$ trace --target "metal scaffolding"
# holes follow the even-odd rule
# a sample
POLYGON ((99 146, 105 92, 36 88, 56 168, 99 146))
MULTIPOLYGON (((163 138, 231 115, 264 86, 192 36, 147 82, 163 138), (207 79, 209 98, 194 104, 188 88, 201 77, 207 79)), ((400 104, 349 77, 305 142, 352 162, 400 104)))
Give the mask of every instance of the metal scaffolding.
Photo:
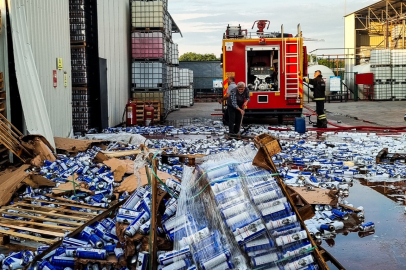
POLYGON ((405 23, 406 17, 406 5, 405 1, 397 0, 383 0, 355 12, 356 24, 356 32, 361 35, 364 34, 371 36, 383 37, 383 40, 371 47, 387 49, 405 49, 405 37, 406 27, 405 23))

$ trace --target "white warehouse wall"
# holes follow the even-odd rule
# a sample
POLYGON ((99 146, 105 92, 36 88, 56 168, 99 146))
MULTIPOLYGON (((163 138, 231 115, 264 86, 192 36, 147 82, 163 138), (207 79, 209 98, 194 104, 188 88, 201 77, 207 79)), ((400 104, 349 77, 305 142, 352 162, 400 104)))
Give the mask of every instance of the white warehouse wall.
MULTIPOLYGON (((352 72, 355 64, 355 56, 356 50, 355 46, 356 46, 355 14, 350 14, 345 17, 344 22, 345 31, 344 44, 345 49, 344 50, 344 54, 346 54, 345 65, 345 72, 352 72)), ((347 73, 345 75, 345 83, 350 89, 354 89, 355 83, 355 79, 353 74, 347 73)))
POLYGON ((70 34, 69 15, 69 1, 59 0, 12 0, 18 1, 25 6, 28 33, 37 70, 51 124, 52 131, 54 136, 67 137, 71 131, 72 125, 72 101, 71 68, 70 34), (63 59, 63 70, 57 70, 57 57, 63 59), (53 88, 53 69, 57 71, 57 87, 53 88), (67 72, 67 79, 68 83, 66 87, 64 85, 64 72, 67 72))
POLYGON ((97 0, 98 30, 99 57, 107 59, 108 108, 109 122, 109 126, 114 126, 122 123, 122 117, 125 106, 129 97, 129 78, 130 52, 129 48, 130 44, 130 5, 128 0, 97 0))

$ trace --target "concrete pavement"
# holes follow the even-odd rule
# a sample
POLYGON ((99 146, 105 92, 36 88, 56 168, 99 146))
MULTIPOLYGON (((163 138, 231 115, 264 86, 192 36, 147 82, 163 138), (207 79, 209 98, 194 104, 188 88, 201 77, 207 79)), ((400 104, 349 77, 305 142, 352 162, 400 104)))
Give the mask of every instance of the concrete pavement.
MULTIPOLYGON (((341 122, 342 125, 355 126, 385 126, 389 127, 406 126, 406 122, 404 120, 404 116, 406 112, 406 101, 360 101, 356 102, 350 101, 348 102, 339 102, 325 103, 325 107, 328 120, 334 123, 341 122)), ((212 114, 221 113, 221 111, 214 111, 222 109, 221 108, 220 104, 214 102, 210 103, 197 103, 193 106, 188 108, 183 108, 168 115, 167 120, 170 124, 176 121, 188 122, 190 119, 197 118, 202 118, 214 120, 221 120, 221 116, 213 116, 212 114)), ((276 119, 262 118, 255 118, 243 121, 249 123, 277 125, 276 119)), ((309 108, 315 111, 315 102, 306 103, 305 101, 304 106, 309 108)), ((316 121, 316 116, 311 116, 312 121, 316 121)), ((306 113, 311 113, 305 108, 303 112, 306 113)))

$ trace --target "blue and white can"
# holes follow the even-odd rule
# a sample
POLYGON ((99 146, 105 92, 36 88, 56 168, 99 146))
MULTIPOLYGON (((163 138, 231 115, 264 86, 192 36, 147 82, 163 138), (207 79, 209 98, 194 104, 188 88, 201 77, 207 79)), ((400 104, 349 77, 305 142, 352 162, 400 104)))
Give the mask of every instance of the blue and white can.
POLYGON ((117 246, 114 250, 114 253, 118 261, 119 259, 120 261, 120 258, 124 256, 124 252, 123 248, 117 248, 117 246))
POLYGON ((148 257, 149 259, 148 253, 144 252, 139 252, 136 265, 136 270, 147 270, 148 266, 148 257))
POLYGON ((210 259, 204 262, 200 262, 200 264, 203 270, 210 270, 223 263, 227 261, 231 258, 231 254, 230 251, 226 250, 221 253, 210 259))
POLYGON ((50 261, 53 266, 66 267, 74 267, 75 263, 75 258, 71 257, 58 256, 55 256, 51 257, 50 261))
POLYGON ((88 259, 101 260, 105 260, 107 257, 107 251, 103 249, 82 248, 81 248, 78 248, 76 252, 76 257, 81 258, 88 259))
POLYGON ((190 256, 191 255, 190 250, 191 249, 187 246, 179 250, 175 250, 168 252, 165 253, 158 256, 158 260, 161 265, 168 265, 178 260, 182 260, 190 256))
POLYGON ((148 213, 147 212, 143 212, 140 216, 133 220, 133 222, 127 227, 124 234, 130 237, 134 236, 139 229, 141 225, 148 221, 149 217, 148 213))
POLYGON ((94 248, 101 249, 104 247, 104 243, 102 239, 97 235, 96 234, 92 234, 89 238, 89 242, 94 248))
POLYGON ((5 266, 9 268, 8 269, 12 270, 20 268, 23 268, 23 260, 21 259, 14 258, 9 256, 3 260, 3 270, 5 266))
POLYGON ((291 215, 286 217, 273 221, 272 220, 265 224, 268 230, 272 230, 297 222, 297 218, 295 214, 293 214, 291 215))
POLYGON ((95 232, 94 228, 90 227, 91 226, 86 226, 80 234, 80 238, 85 241, 89 241, 90 236, 95 233, 95 232))
POLYGON ((262 221, 262 220, 259 219, 241 228, 237 228, 233 233, 238 244, 241 245, 251 240, 260 236, 266 232, 266 228, 262 221))
POLYGON ((162 270, 187 270, 191 263, 189 259, 182 259, 164 267, 162 270))
POLYGON ((363 223, 359 225, 359 230, 364 232, 371 231, 375 229, 375 226, 373 222, 366 222, 368 223, 363 223))
POLYGON ((63 240, 62 244, 65 246, 71 246, 82 247, 86 247, 91 246, 88 243, 88 242, 80 240, 73 238, 65 237, 63 240))
POLYGON ((251 260, 254 267, 261 267, 268 266, 273 264, 277 261, 283 257, 280 253, 274 252, 276 253, 273 253, 267 254, 252 258, 251 260))
POLYGON ((307 234, 305 230, 302 230, 302 231, 295 233, 283 236, 281 236, 275 239, 277 246, 281 246, 289 244, 305 239, 307 239, 307 234))
POLYGON ((249 242, 244 244, 243 247, 244 251, 247 252, 251 252, 266 249, 268 250, 274 247, 275 247, 275 243, 265 235, 265 236, 260 237, 249 242))
POLYGON ((286 264, 284 267, 285 270, 294 270, 301 269, 313 263, 314 261, 314 259, 312 255, 308 255, 292 262, 286 264))
POLYGON ((206 227, 189 236, 185 237, 182 238, 179 242, 180 246, 182 247, 190 245, 196 242, 199 242, 206 238, 210 236, 210 232, 208 228, 206 227))
POLYGON ((39 265, 39 269, 44 270, 57 270, 57 268, 56 268, 47 261, 42 261, 39 265))

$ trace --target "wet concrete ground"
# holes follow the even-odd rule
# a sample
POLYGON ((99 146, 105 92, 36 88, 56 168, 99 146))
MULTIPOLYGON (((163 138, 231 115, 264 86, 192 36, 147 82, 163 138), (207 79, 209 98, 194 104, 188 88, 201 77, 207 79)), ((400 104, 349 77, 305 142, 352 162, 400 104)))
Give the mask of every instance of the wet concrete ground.
POLYGON ((332 254, 346 269, 350 270, 385 269, 385 270, 404 269, 406 265, 406 243, 405 239, 406 229, 406 217, 403 205, 395 202, 369 187, 361 184, 357 179, 350 191, 350 195, 347 200, 355 206, 363 206, 365 212, 366 222, 371 221, 375 222, 375 234, 360 238, 358 233, 350 233, 346 236, 339 234, 334 240, 335 245, 331 247, 325 242, 321 245, 332 254))
MULTIPOLYGON (((322 246, 334 256, 348 270, 358 270, 383 269, 387 270, 406 269, 406 231, 405 196, 406 185, 405 181, 398 183, 368 183, 363 180, 355 180, 354 185, 350 190, 350 195, 346 200, 356 206, 364 206, 366 222, 371 221, 375 223, 376 228, 374 234, 365 236, 356 232, 350 232, 346 234, 339 234, 333 239, 323 241, 322 246)), ((391 102, 337 102, 325 104, 326 112, 328 120, 342 126, 384 126, 391 127, 406 126, 406 123, 403 118, 406 112, 406 103, 402 101, 395 101, 391 102)), ((192 107, 182 109, 169 115, 168 119, 173 125, 193 119, 204 118, 212 120, 221 120, 221 116, 214 116, 210 114, 222 112, 214 111, 222 108, 218 103, 197 103, 192 107)), ((244 118, 244 126, 251 124, 259 124, 278 125, 275 118, 244 118)), ((304 103, 305 107, 315 110, 315 103, 304 103)), ((306 117, 306 128, 312 127, 308 122, 306 117)), ((305 108, 303 112, 307 114, 312 113, 305 108)), ((312 116, 312 120, 316 121, 316 116, 312 116)), ((336 269, 330 263, 331 269, 336 269)))

